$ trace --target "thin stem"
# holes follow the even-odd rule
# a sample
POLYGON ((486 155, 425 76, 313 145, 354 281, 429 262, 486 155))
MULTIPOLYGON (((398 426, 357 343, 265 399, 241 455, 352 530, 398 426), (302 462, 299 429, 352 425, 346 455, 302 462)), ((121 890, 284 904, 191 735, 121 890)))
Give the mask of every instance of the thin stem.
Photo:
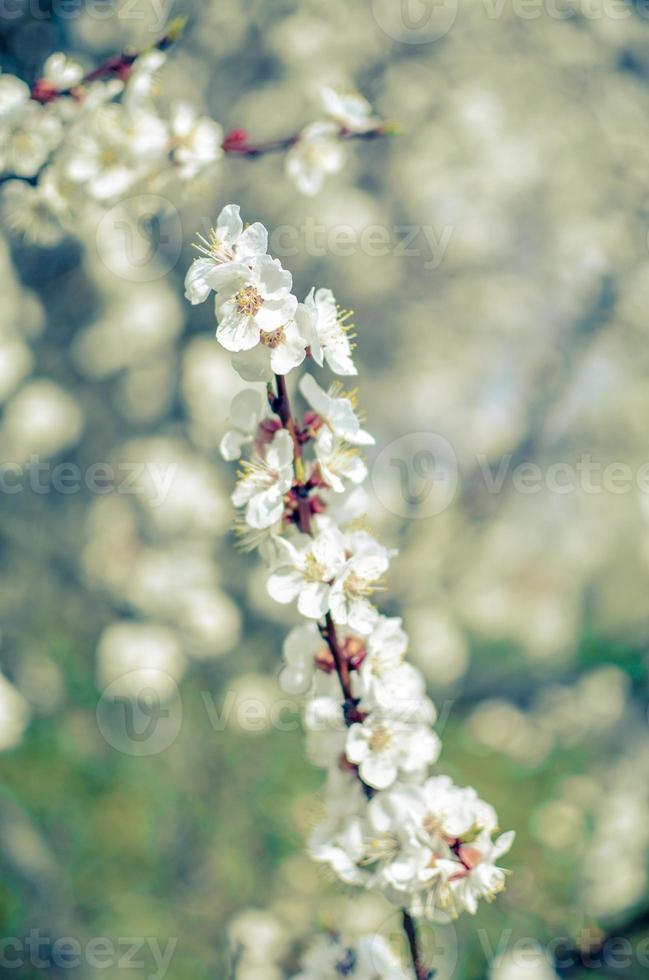
POLYGON ((276 375, 277 397, 275 400, 274 409, 279 416, 283 427, 288 430, 294 442, 296 459, 302 460, 302 448, 298 438, 287 389, 286 380, 284 375, 276 375))
MULTIPOLYGON (((276 375, 277 396, 271 400, 271 407, 279 417, 284 429, 288 431, 293 439, 295 460, 296 491, 298 502, 298 527, 304 533, 312 535, 310 507, 305 479, 306 475, 304 468, 302 446, 298 434, 287 389, 285 375, 276 375)), ((330 649, 345 701, 344 707, 346 722, 350 724, 350 713, 356 707, 351 688, 348 663, 340 646, 331 614, 327 612, 325 624, 320 630, 330 649)))
MULTIPOLYGON (((300 133, 287 137, 256 144, 242 143, 230 143, 226 140, 222 145, 223 152, 251 159, 288 150, 300 140, 300 133)), ((109 74, 117 74, 119 65, 127 67, 134 62, 139 55, 124 54, 109 60, 84 77, 80 85, 92 80, 101 78, 109 74)), ((383 126, 364 133, 353 133, 341 128, 338 135, 339 139, 369 140, 387 134, 383 126)), ((0 176, 0 185, 13 179, 36 186, 42 173, 46 168, 45 164, 35 175, 26 177, 22 175, 11 173, 0 176)), ((40 95, 36 87, 32 94, 32 100, 48 102, 60 97, 72 95, 76 89, 58 90, 54 92, 48 89, 46 95, 40 95)))
POLYGON ((432 975, 423 962, 422 954, 420 948, 415 921, 406 909, 402 909, 402 924, 407 940, 416 980, 430 980, 432 975))
POLYGON ((286 137, 255 144, 251 144, 244 141, 240 143, 226 141, 221 147, 225 153, 237 154, 252 158, 276 152, 281 152, 289 149, 299 140, 299 134, 286 137))
POLYGON ((285 376, 276 374, 277 395, 272 404, 273 410, 278 414, 283 427, 288 431, 292 438, 294 446, 294 462, 296 481, 296 489, 298 508, 298 527, 303 533, 311 534, 311 515, 307 489, 305 485, 305 473, 302 455, 302 449, 292 412, 286 384, 285 376))
POLYGON ((327 612, 323 634, 326 640, 332 654, 344 697, 346 706, 346 714, 349 705, 354 705, 354 700, 351 688, 348 662, 340 648, 334 623, 330 612, 327 612))
MULTIPOLYGON (((276 152, 286 151, 299 142, 301 137, 299 132, 289 136, 258 143, 250 143, 245 139, 233 141, 226 139, 222 147, 224 153, 237 154, 250 158, 254 158, 276 152)), ((342 140, 369 140, 383 136, 389 135, 386 126, 380 125, 374 129, 363 132, 353 132, 341 126, 336 136, 342 140)))
POLYGON ((43 103, 50 102, 60 97, 66 97, 73 96, 81 91, 84 85, 108 77, 120 77, 123 73, 128 72, 138 58, 150 50, 166 51, 182 36, 186 23, 186 18, 180 17, 172 21, 165 35, 148 48, 135 51, 124 51, 107 59, 98 66, 84 75, 78 84, 67 88, 58 89, 44 79, 38 79, 32 89, 31 96, 33 100, 43 103))
MULTIPOLYGON (((281 375, 276 375, 277 396, 271 399, 271 407, 279 417, 283 427, 292 437, 295 449, 295 465, 298 501, 298 526, 303 533, 312 534, 309 501, 305 486, 305 474, 302 449, 294 419, 288 394, 285 377, 281 375)), ((338 639, 335 624, 330 612, 326 612, 325 625, 321 627, 321 632, 331 652, 344 700, 343 708, 345 721, 348 726, 359 719, 357 711, 357 701, 353 696, 351 687, 349 665, 338 639)), ((405 909, 402 912, 403 927, 407 939, 415 973, 416 980, 430 980, 432 974, 424 965, 421 954, 415 921, 405 909)), ((373 790, 361 780, 359 774, 359 779, 368 798, 373 795, 373 790)))

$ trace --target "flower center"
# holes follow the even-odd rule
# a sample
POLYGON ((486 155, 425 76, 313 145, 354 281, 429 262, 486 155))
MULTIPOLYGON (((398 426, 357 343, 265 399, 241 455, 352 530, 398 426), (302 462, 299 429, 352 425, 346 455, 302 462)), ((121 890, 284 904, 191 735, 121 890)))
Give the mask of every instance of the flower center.
POLYGON ((115 165, 118 161, 118 154, 115 148, 110 146, 102 149, 99 155, 99 162, 102 167, 109 168, 115 165))
POLYGON ((211 259, 218 264, 222 264, 232 260, 234 257, 234 249, 226 245, 226 243, 220 240, 215 229, 211 228, 207 240, 203 235, 198 234, 198 241, 194 246, 197 251, 211 259))
POLYGON ((385 749, 389 745, 391 738, 389 731, 385 728, 380 726, 373 730, 369 740, 369 746, 371 750, 376 752, 385 749))
POLYGON ((375 590, 372 583, 367 580, 362 578, 352 571, 345 578, 343 587, 346 595, 350 598, 356 598, 370 596, 375 590))
POLYGON ((423 820, 422 824, 424 831, 431 836, 435 836, 441 832, 442 826, 442 822, 438 817, 431 813, 427 813, 423 820))
POLYGON ((349 636, 343 641, 343 647, 345 655, 352 669, 358 669, 366 658, 367 652, 364 642, 357 637, 349 636))
POLYGON ((267 333, 261 332, 261 343, 271 349, 276 349, 285 338, 285 330, 283 326, 280 326, 279 328, 273 331, 267 333))
POLYGON ((317 560, 313 553, 308 552, 305 559, 304 576, 307 581, 317 582, 323 581, 325 574, 325 569, 317 560))
POLYGON ((314 661, 316 668, 326 673, 331 673, 335 668, 334 659, 328 646, 324 646, 314 655, 314 661))
POLYGON ((254 286, 246 286, 240 290, 236 295, 236 301, 237 311, 241 314, 251 317, 255 316, 262 306, 264 301, 262 297, 254 286))
POLYGON ((396 835, 391 833, 386 833, 377 837, 366 840, 365 845, 365 854, 358 864, 368 866, 377 862, 391 862, 397 857, 400 851, 400 844, 396 835))

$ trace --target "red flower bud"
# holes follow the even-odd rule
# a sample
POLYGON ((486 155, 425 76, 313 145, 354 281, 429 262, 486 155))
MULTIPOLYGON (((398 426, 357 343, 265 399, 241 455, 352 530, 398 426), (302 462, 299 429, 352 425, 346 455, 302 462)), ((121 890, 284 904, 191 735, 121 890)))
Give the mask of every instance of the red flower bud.
POLYGON ((325 502, 319 496, 313 496, 309 498, 310 511, 312 515, 325 512, 327 506, 325 502))
POLYGON ((226 135, 223 142, 222 147, 225 152, 242 149, 248 142, 249 137, 247 131, 244 129, 234 129, 229 132, 226 135))
POLYGON ((55 100, 59 94, 56 86, 50 81, 44 78, 39 78, 34 84, 31 91, 31 95, 32 99, 42 104, 46 104, 55 100))

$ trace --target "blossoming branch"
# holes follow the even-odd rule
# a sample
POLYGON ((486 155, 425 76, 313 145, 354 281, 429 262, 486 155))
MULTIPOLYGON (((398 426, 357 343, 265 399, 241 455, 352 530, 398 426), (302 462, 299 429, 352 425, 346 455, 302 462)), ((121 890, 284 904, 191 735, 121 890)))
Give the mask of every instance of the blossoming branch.
POLYGON ((199 240, 200 254, 186 276, 186 297, 195 305, 215 293, 216 336, 244 381, 265 383, 267 398, 257 388, 247 387, 235 397, 221 451, 226 460, 241 460, 233 501, 239 513, 237 528, 244 546, 258 548, 269 567, 266 590, 278 604, 295 604, 303 621, 285 639, 280 684, 288 694, 303 696, 307 757, 326 771, 326 813, 308 843, 311 856, 347 884, 378 892, 400 910, 412 968, 404 969, 380 936, 367 936, 350 946, 338 937, 320 938, 306 954, 299 980, 328 980, 332 976, 424 980, 433 974, 424 962, 415 920, 450 921, 464 911, 475 913, 480 897, 489 900, 505 886, 505 872, 497 863, 512 845, 512 831, 496 837, 497 813, 470 788, 457 787, 447 775, 429 773, 442 748, 432 727, 437 716, 420 672, 405 659, 408 641, 399 618, 382 616, 373 601, 394 555, 365 528, 367 497, 363 484, 368 472, 360 450, 375 441, 363 426, 354 397, 337 381, 324 388, 310 372, 302 375, 297 386, 308 410, 296 415, 289 398, 286 376, 307 361, 338 376, 356 376, 348 313, 340 310, 330 289, 313 287, 301 303, 293 292, 292 276, 267 251, 268 233, 259 222, 244 227, 237 205, 224 207, 209 238, 199 240))
POLYGON ((285 171, 301 192, 312 196, 320 190, 326 176, 340 172, 347 158, 346 143, 352 139, 366 140, 395 132, 373 114, 370 104, 358 93, 341 93, 330 87, 321 88, 323 118, 288 137, 255 144, 244 129, 235 129, 225 135, 221 125, 184 100, 173 101, 167 114, 162 112, 156 99, 157 75, 165 62, 168 50, 181 35, 184 23, 180 18, 155 45, 140 52, 126 52, 112 57, 87 74, 77 62, 60 52, 50 55, 33 87, 11 74, 0 74, 0 182, 3 186, 2 205, 8 226, 43 244, 52 244, 64 232, 75 233, 84 218, 95 219, 124 198, 138 193, 169 193, 179 184, 185 188, 212 169, 225 154, 254 158, 277 151, 285 153, 285 171))

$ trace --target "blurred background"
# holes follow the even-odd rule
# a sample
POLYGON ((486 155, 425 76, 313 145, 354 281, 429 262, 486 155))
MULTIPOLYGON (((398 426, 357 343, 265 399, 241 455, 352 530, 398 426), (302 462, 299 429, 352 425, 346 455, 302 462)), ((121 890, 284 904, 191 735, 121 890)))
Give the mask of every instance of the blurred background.
POLYGON ((189 14, 189 27, 159 76, 159 100, 186 97, 228 130, 243 127, 257 140, 286 136, 318 117, 320 84, 357 87, 401 135, 349 146, 346 166, 314 198, 298 195, 278 154, 251 161, 229 156, 187 193, 164 197, 161 217, 149 224, 114 212, 61 234, 24 236, 10 220, 0 241, 0 456, 4 464, 0 509, 0 771, 0 915, 3 937, 45 936, 36 959, 6 951, 0 976, 120 977, 128 966, 125 937, 140 937, 138 976, 270 980, 295 973, 304 935, 317 928, 379 929, 401 943, 391 908, 329 882, 304 854, 304 840, 319 815, 321 774, 304 760, 297 707, 281 697, 277 684, 282 642, 295 614, 267 600, 262 567, 234 547, 229 496, 235 473, 217 455, 231 399, 242 385, 215 340, 212 306, 189 307, 182 286, 195 238, 229 201, 276 232, 270 248, 294 274, 297 294, 325 284, 356 314, 360 401, 377 442, 371 453, 371 527, 398 550, 383 609, 404 617, 412 652, 440 709, 441 769, 496 805, 503 829, 517 829, 509 888, 495 903, 453 927, 425 929, 425 941, 441 977, 547 980, 555 975, 646 977, 649 964, 649 745, 647 740, 649 531, 649 325, 649 7, 587 0, 528 3, 310 0, 80 3, 15 0, 0 15, 2 68, 32 83, 51 52, 65 50, 89 68, 120 49, 150 45, 172 15, 189 14), (63 966, 51 947, 61 937, 113 943, 102 965, 63 966), (163 973, 154 945, 173 954, 163 973))

